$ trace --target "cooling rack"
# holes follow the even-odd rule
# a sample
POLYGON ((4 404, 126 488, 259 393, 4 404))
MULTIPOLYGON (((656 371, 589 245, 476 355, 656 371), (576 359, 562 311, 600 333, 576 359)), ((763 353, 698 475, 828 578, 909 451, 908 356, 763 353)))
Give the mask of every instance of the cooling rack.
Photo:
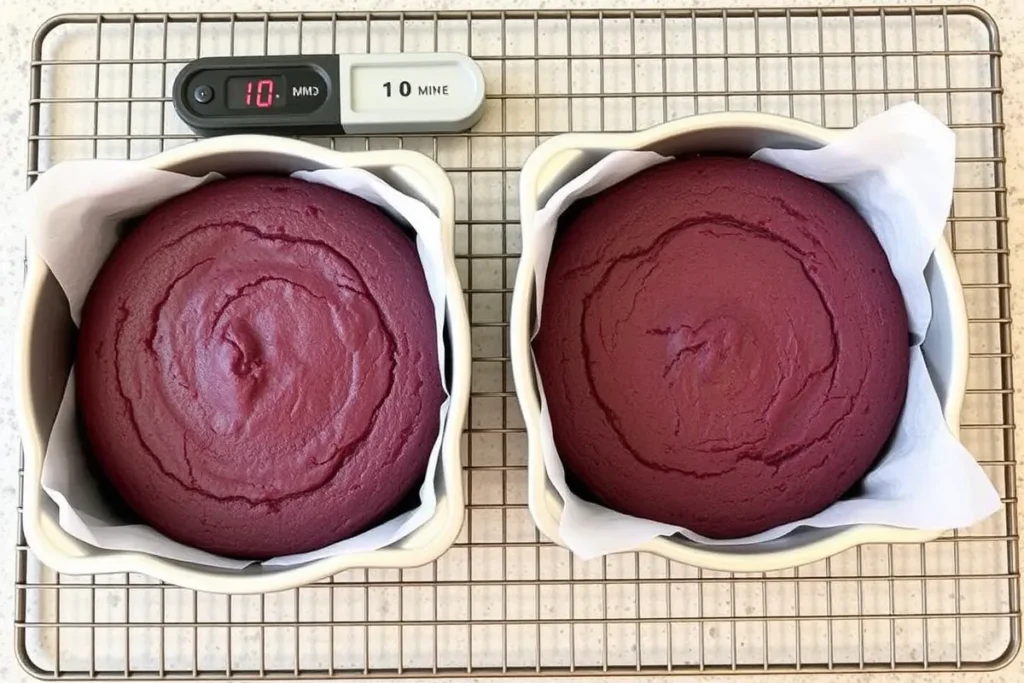
POLYGON ((69 15, 49 21, 38 34, 32 54, 28 176, 30 181, 60 159, 99 157, 141 157, 194 139, 174 114, 168 90, 178 70, 195 56, 340 51, 454 50, 474 55, 485 72, 489 92, 483 120, 469 133, 437 136, 314 138, 314 142, 342 149, 404 147, 424 151, 448 168, 458 195, 457 252, 473 321, 473 403, 465 433, 467 520, 457 544, 437 562, 420 569, 351 571, 300 589, 262 596, 217 596, 186 591, 139 575, 61 576, 41 566, 20 537, 17 553, 15 620, 17 655, 31 673, 46 678, 237 678, 396 677, 992 669, 1013 659, 1021 643, 1013 428, 1006 194, 999 51, 996 24, 976 8, 892 8, 850 9, 105 15, 69 15), (970 375, 961 435, 1002 494, 1004 509, 990 520, 924 545, 868 545, 799 569, 765 574, 729 574, 698 570, 641 553, 581 562, 537 535, 526 507, 525 438, 511 380, 506 338, 511 290, 520 244, 516 197, 519 167, 532 149, 546 137, 570 130, 631 130, 697 112, 757 109, 843 128, 906 99, 920 101, 958 134, 957 187, 947 233, 964 282, 970 325, 970 375))

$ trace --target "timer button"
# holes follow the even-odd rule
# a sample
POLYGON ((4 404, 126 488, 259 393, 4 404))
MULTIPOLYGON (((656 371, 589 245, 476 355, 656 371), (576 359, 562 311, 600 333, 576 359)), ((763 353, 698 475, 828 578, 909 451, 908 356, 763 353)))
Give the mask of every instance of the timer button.
POLYGON ((212 101, 214 94, 213 88, 208 85, 200 85, 194 88, 193 95, 195 101, 201 104, 207 104, 212 101))

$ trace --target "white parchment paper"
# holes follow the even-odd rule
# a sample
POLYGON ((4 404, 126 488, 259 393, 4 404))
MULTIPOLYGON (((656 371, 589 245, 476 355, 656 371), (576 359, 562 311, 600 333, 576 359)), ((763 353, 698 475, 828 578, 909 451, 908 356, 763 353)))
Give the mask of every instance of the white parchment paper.
MULTIPOLYGON (((78 324, 84 300, 96 275, 120 238, 120 224, 126 219, 144 214, 158 204, 205 183, 222 179, 216 173, 200 178, 145 167, 129 161, 75 161, 59 164, 39 178, 25 197, 24 207, 28 241, 50 268, 68 297, 73 320, 78 324)), ((216 568, 241 569, 254 562, 217 556, 173 541, 147 525, 126 523, 104 499, 89 468, 77 430, 73 372, 56 418, 44 458, 41 476, 43 489, 58 506, 60 526, 71 535, 94 546, 114 550, 132 550, 216 568)), ((341 189, 373 203, 412 226, 434 308, 440 373, 445 378, 445 347, 443 340, 445 305, 445 277, 440 220, 423 202, 401 193, 366 170, 350 168, 296 172, 292 177, 341 189)), ((436 507, 436 476, 441 447, 441 437, 449 403, 447 398, 440 408, 438 436, 432 448, 424 481, 419 490, 421 505, 359 535, 311 552, 275 558, 262 562, 269 566, 290 566, 325 557, 359 553, 383 548, 405 537, 431 519, 436 507)))
MULTIPOLYGON (((634 517, 582 500, 569 489, 553 437, 550 417, 542 386, 541 440, 546 473, 565 503, 558 531, 570 550, 586 559, 634 548, 657 536, 678 534, 707 545, 747 544, 781 537, 799 526, 832 527, 854 524, 876 524, 918 529, 947 529, 968 526, 998 511, 1001 499, 982 469, 950 431, 920 347, 931 319, 931 300, 923 271, 942 235, 954 189, 955 135, 922 107, 908 102, 860 124, 837 141, 817 150, 759 150, 752 158, 772 164, 830 186, 849 201, 868 222, 887 255, 906 303, 912 340, 907 400, 887 451, 863 481, 859 496, 838 502, 814 516, 740 539, 711 539, 684 528, 634 517)), ((615 151, 557 191, 536 215, 534 242, 536 256, 537 330, 545 277, 559 216, 576 200, 597 193, 646 168, 668 160, 653 152, 615 151)))

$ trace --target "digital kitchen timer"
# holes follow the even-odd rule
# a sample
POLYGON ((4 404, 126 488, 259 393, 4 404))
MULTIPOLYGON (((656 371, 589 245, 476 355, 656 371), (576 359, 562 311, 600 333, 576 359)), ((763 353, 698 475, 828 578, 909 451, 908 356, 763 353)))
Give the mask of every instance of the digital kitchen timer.
POLYGON ((200 58, 189 63, 174 80, 173 104, 185 124, 202 136, 248 132, 278 133, 283 135, 458 132, 470 128, 482 116, 485 91, 484 77, 478 65, 470 57, 455 53, 404 53, 289 56, 253 56, 200 58))

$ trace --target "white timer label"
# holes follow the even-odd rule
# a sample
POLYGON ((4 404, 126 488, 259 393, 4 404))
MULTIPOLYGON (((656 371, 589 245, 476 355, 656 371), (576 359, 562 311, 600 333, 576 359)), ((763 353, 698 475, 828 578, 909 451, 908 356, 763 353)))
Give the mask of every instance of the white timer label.
POLYGON ((386 132, 390 121, 405 130, 416 127, 416 121, 447 121, 463 130, 477 120, 482 111, 484 96, 484 82, 479 67, 465 55, 441 53, 407 53, 391 55, 341 55, 340 93, 342 122, 348 132, 358 133, 360 127, 372 124, 374 130, 386 132))
POLYGON ((465 98, 472 95, 475 85, 469 74, 454 64, 441 64, 423 72, 400 65, 363 65, 353 69, 351 99, 352 109, 357 112, 388 111, 398 107, 411 107, 437 109, 448 107, 451 99, 465 98))

